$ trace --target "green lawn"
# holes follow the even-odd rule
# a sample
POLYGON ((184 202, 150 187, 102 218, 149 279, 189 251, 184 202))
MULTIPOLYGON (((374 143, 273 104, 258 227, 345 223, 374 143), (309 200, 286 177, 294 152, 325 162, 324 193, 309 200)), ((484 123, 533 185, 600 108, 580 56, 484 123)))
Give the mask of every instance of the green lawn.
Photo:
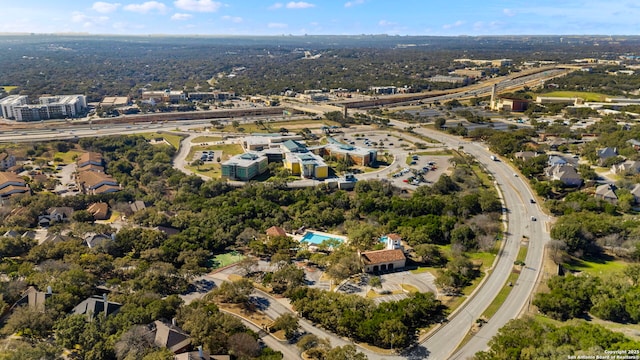
POLYGON ((539 94, 536 96, 553 97, 564 97, 568 98, 577 97, 581 98, 587 101, 596 101, 600 102, 604 101, 606 97, 611 97, 608 95, 598 93, 590 92, 568 91, 555 91, 549 93, 539 94))
POLYGON ((180 141, 184 138, 180 135, 162 132, 164 133, 152 132, 154 133, 141 133, 140 135, 149 140, 156 138, 163 138, 172 145, 175 149, 179 149, 180 141))
POLYGON ((222 137, 218 136, 200 136, 195 138, 190 142, 195 143, 200 143, 211 142, 222 141, 223 139, 222 137))
POLYGON ((0 88, 3 88, 5 92, 9 93, 10 92, 18 87, 19 86, 0 86, 0 88))
POLYGON ((228 253, 216 255, 213 259, 214 268, 218 268, 227 266, 241 261, 244 257, 243 255, 234 251, 228 253))
POLYGON ((195 166, 187 165, 186 168, 196 173, 212 178, 221 178, 221 162, 223 162, 235 155, 242 154, 243 152, 242 146, 238 144, 224 144, 222 145, 192 146, 186 160, 187 164, 189 164, 193 161, 196 151, 209 150, 215 150, 223 152, 220 163, 216 162, 208 162, 200 166, 195 166))
POLYGON ((229 132, 240 132, 248 134, 255 133, 278 133, 282 127, 286 129, 291 133, 295 133, 300 129, 306 128, 313 129, 318 129, 324 126, 340 126, 340 124, 336 122, 325 120, 316 120, 306 119, 304 120, 282 121, 272 121, 274 122, 265 121, 262 126, 252 123, 240 124, 238 128, 235 128, 231 125, 227 125, 220 129, 216 129, 216 131, 229 132))
POLYGON ((59 158, 63 159, 63 163, 68 164, 69 164, 75 161, 75 158, 80 156, 80 155, 84 153, 83 151, 73 150, 69 150, 69 151, 65 153, 61 152, 57 152, 54 154, 54 158, 59 158))
POLYGON ((451 150, 447 149, 439 149, 441 150, 426 151, 422 151, 414 153, 418 155, 433 156, 450 156, 453 154, 451 150))
POLYGON ((573 271, 579 271, 594 275, 603 275, 607 274, 610 275, 621 271, 628 266, 628 263, 621 260, 613 259, 615 258, 610 258, 598 259, 587 259, 585 260, 576 258, 572 258, 570 262, 565 265, 568 270, 573 271))

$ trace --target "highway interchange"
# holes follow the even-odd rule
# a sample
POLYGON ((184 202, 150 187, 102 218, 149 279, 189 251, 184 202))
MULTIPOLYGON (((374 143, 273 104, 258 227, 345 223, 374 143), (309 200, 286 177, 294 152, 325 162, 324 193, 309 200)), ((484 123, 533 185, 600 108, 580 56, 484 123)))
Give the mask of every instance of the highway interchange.
MULTIPOLYGON (((483 283, 455 313, 441 326, 411 351, 403 355, 385 356, 360 348, 371 359, 466 359, 487 348, 488 342, 506 322, 519 316, 523 309, 529 303, 542 269, 544 246, 549 240, 548 224, 551 219, 535 204, 530 203, 529 199, 534 198, 529 185, 523 178, 514 176, 514 171, 508 163, 501 161, 493 161, 489 158, 493 154, 481 143, 470 142, 439 132, 418 127, 413 130, 417 133, 432 138, 455 150, 462 146, 464 151, 477 159, 495 179, 504 201, 507 229, 507 236, 490 274, 484 279, 483 283), (512 270, 523 237, 530 238, 525 266, 507 299, 497 313, 468 341, 458 350, 458 345, 462 342, 474 323, 491 303, 503 286, 512 270)), ((159 124, 115 124, 100 128, 93 124, 80 125, 66 130, 36 129, 18 130, 0 133, 0 142, 27 142, 69 139, 80 137, 101 136, 139 133, 153 131, 171 131, 178 127, 183 130, 193 127, 202 127, 209 120, 196 120, 187 122, 170 122, 159 124)), ((432 101, 440 101, 469 96, 468 91, 447 95, 441 99, 428 99, 432 101)), ((391 120, 391 125, 397 128, 405 128, 411 124, 391 120)), ((499 86, 515 86, 512 79, 499 86)), ((487 91, 483 87, 473 91, 487 91)), ((530 80, 517 80, 522 82, 519 86, 530 80)), ((244 121, 254 121, 258 119, 248 119, 244 121)))

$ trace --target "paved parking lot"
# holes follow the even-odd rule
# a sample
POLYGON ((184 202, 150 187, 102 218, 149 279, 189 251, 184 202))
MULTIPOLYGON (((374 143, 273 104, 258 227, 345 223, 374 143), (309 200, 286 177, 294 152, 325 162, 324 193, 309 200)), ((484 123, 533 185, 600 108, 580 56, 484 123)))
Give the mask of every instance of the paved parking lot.
POLYGON ((192 161, 201 160, 206 163, 209 162, 217 162, 218 158, 222 159, 223 152, 219 150, 205 150, 201 151, 196 151, 193 157, 192 161))
MULTIPOLYGON (((437 288, 435 284, 435 278, 431 273, 426 272, 415 274, 408 271, 397 272, 380 275, 382 287, 378 289, 374 289, 380 296, 373 298, 376 303, 391 301, 397 301, 405 298, 409 295, 403 291, 401 284, 413 286, 421 292, 434 292, 437 296, 437 288)), ((364 297, 371 288, 368 284, 368 278, 372 275, 366 274, 359 274, 342 284, 337 291, 349 294, 355 294, 364 297)))

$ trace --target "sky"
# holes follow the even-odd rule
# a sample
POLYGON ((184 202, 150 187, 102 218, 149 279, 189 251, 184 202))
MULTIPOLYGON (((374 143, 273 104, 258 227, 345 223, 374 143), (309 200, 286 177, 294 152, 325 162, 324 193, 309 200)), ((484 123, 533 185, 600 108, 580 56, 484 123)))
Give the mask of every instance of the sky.
POLYGON ((374 34, 451 36, 470 35, 640 35, 640 0, 539 0, 535 1, 507 0, 443 0, 314 0, 292 1, 264 0, 128 0, 106 1, 60 0, 0 0, 0 33, 72 33, 142 35, 158 34, 175 35, 346 35, 374 34))

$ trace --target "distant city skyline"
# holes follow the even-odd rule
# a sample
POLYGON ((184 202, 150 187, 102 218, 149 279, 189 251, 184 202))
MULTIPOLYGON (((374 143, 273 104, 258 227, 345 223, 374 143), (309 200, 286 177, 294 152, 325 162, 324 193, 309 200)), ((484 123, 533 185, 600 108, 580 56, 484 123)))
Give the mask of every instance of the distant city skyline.
POLYGON ((61 1, 41 0, 17 1, 1 0, 3 20, 0 24, 0 33, 70 33, 144 35, 158 34, 177 35, 350 35, 369 34, 450 36, 467 35, 640 35, 640 3, 618 0, 609 1, 589 0, 581 1, 571 0, 559 1, 541 0, 534 2, 503 0, 474 1, 470 0, 448 1, 418 0, 385 1, 381 0, 308 0, 301 1, 247 0, 224 1, 204 0, 99 1, 67 0, 61 1))

